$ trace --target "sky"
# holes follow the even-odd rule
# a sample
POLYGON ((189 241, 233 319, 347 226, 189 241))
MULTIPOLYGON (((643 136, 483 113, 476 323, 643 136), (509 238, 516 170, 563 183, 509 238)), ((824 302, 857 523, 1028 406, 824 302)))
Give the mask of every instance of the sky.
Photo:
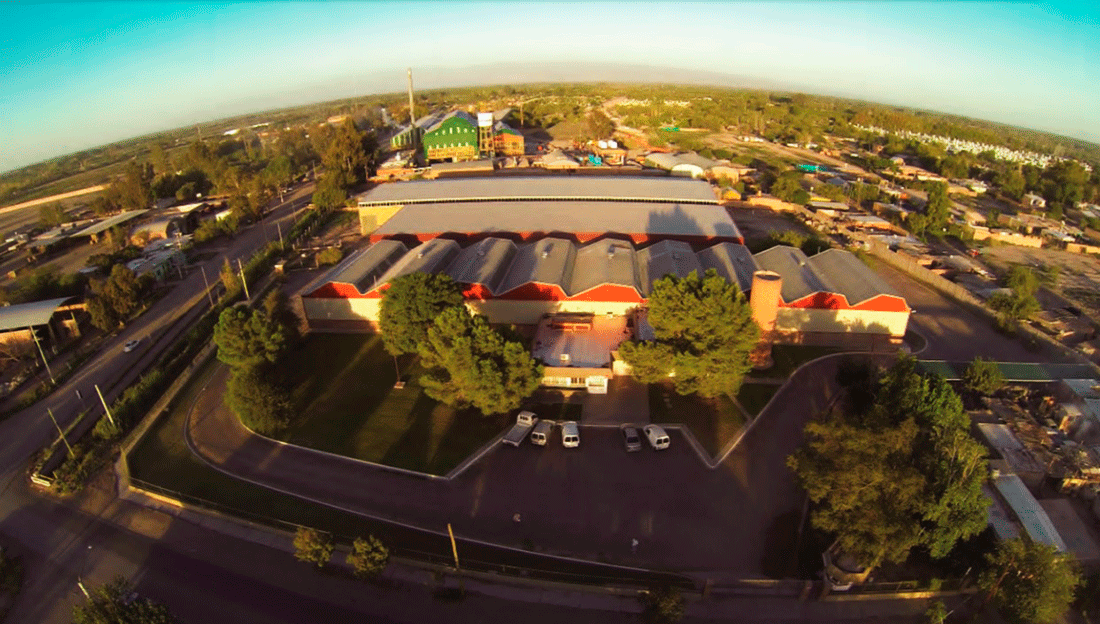
POLYGON ((407 66, 421 88, 548 80, 592 80, 586 66, 601 66, 600 79, 667 82, 678 70, 730 76, 729 82, 848 97, 965 115, 1100 142, 1100 3, 823 2, 810 4, 759 1, 745 4, 669 2, 514 2, 477 4, 462 2, 326 2, 215 4, 206 2, 32 3, 0 2, 0 172, 122 139, 234 115, 358 95, 403 91, 407 66))

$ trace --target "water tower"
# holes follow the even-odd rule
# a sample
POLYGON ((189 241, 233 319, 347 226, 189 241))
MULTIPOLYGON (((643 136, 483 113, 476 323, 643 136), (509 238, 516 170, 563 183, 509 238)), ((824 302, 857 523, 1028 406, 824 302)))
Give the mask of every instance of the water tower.
POLYGON ((477 114, 478 130, 478 144, 480 157, 489 157, 490 158, 495 156, 495 150, 493 132, 493 126, 494 122, 493 113, 489 112, 481 112, 477 114))

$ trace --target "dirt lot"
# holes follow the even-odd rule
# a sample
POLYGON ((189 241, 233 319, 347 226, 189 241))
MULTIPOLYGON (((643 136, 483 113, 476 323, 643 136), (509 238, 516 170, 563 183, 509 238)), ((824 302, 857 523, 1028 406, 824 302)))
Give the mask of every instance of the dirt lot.
POLYGON ((982 259, 1003 271, 1013 264, 1021 264, 1041 268, 1056 266, 1060 268, 1060 274, 1054 287, 1055 291, 1076 304, 1094 318, 1100 318, 1100 260, 1091 256, 1050 249, 1037 249, 1015 246, 1003 245, 984 248, 982 259))
POLYGON ((734 220, 748 246, 752 249, 752 243, 767 240, 772 232, 791 231, 807 236, 812 233, 800 223, 766 208, 744 208, 739 207, 728 209, 730 215, 734 220))

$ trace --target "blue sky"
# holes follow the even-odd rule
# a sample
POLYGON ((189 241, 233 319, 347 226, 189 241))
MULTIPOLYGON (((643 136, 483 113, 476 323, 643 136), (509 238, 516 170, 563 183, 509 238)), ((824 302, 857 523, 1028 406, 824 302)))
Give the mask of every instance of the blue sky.
MULTIPOLYGON (((596 2, 479 4, 438 2, 276 3, 32 3, 4 2, 0 12, 0 171, 116 140, 236 114, 348 96, 403 90, 405 67, 412 67, 421 87, 499 83, 498 75, 478 67, 509 62, 508 80, 544 80, 543 63, 581 69, 586 62, 644 65, 722 73, 797 89, 956 113, 1100 141, 1100 9, 1097 2, 1051 4, 912 2, 794 4, 777 2, 727 3, 596 2)), ((623 79, 646 80, 643 71, 623 79)))

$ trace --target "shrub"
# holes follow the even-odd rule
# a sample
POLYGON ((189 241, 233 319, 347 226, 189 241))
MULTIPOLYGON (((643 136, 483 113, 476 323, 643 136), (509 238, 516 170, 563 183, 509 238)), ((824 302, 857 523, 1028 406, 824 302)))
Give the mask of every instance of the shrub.
POLYGON ((372 535, 365 538, 356 538, 353 543, 351 552, 347 558, 348 562, 352 567, 356 576, 360 578, 376 578, 383 572, 388 563, 389 557, 389 551, 377 538, 372 535))
POLYGON ((322 569, 329 561, 335 548, 330 534, 312 528, 298 527, 293 542, 295 549, 295 558, 301 561, 313 564, 322 569))

